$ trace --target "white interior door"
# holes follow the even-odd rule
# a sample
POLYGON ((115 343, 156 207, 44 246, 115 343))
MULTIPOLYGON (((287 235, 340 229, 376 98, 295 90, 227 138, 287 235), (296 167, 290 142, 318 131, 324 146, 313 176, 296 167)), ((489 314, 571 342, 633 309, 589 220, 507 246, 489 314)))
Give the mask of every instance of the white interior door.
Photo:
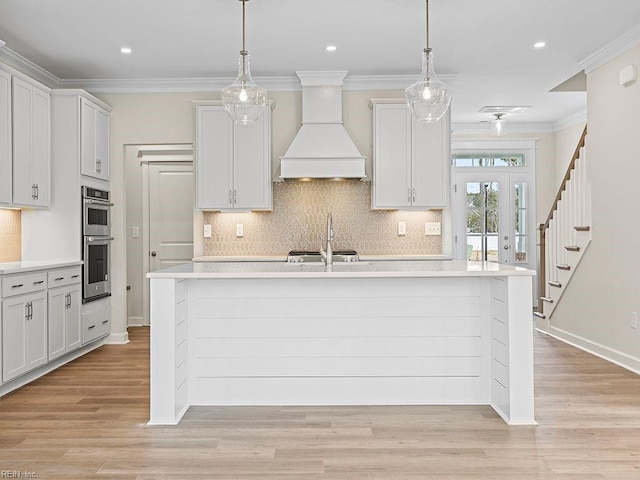
MULTIPOLYGON (((160 163, 150 163, 148 167, 148 247, 149 263, 148 272, 190 262, 193 257, 193 229, 194 189, 193 168, 191 162, 183 165, 167 165, 160 163)), ((149 324, 149 308, 148 279, 146 279, 144 301, 144 323, 149 324)))

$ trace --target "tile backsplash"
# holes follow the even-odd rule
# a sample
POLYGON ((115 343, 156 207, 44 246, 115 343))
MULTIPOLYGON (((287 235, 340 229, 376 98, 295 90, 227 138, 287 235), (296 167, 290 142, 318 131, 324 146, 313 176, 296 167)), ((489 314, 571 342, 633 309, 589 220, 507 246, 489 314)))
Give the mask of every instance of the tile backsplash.
POLYGON ((273 212, 226 213, 204 212, 204 224, 212 224, 212 238, 204 238, 203 254, 207 256, 255 256, 286 255, 289 250, 320 250, 320 235, 326 236, 326 214, 332 212, 334 227, 334 250, 352 249, 361 254, 392 254, 401 255, 442 253, 442 236, 425 236, 425 222, 442 222, 441 210, 419 211, 371 211, 371 183, 354 180, 341 181, 304 181, 275 183, 273 187, 273 212), (406 236, 398 236, 398 225, 401 221, 406 222, 406 236), (236 237, 236 224, 243 224, 244 237, 236 237))
POLYGON ((21 260, 21 211, 15 210, 0 209, 0 262, 13 262, 21 260))

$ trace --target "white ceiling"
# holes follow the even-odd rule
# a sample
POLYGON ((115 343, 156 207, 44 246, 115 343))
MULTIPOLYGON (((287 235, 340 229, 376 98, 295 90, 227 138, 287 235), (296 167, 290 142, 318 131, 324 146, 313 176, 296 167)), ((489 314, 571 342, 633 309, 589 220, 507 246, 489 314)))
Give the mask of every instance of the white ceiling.
MULTIPOLYGON (((452 114, 455 123, 476 123, 490 116, 478 112, 484 105, 532 105, 529 111, 506 118, 510 121, 524 123, 558 121, 586 108, 586 94, 573 92, 549 93, 551 89, 580 71, 580 62, 640 24, 640 0, 430 0, 431 40, 437 73, 455 76, 452 114), (548 46, 537 51, 532 43, 543 40, 548 46)), ((93 80, 134 80, 144 86, 142 79, 197 79, 235 76, 238 51, 241 46, 241 2, 229 0, 0 0, 0 37, 10 49, 63 80, 93 80), (120 55, 119 47, 126 45, 134 49, 131 56, 120 55)), ((247 3, 247 48, 251 53, 254 77, 269 84, 271 77, 292 77, 296 70, 348 70, 351 76, 375 75, 418 76, 421 52, 424 45, 424 0, 253 0, 247 3), (326 44, 336 44, 336 53, 325 52, 326 44)))

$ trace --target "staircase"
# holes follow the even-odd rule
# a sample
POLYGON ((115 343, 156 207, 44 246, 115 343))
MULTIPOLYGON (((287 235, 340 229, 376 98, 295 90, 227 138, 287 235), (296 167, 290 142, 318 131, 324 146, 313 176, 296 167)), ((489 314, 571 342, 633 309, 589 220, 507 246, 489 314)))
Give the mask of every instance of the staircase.
POLYGON ((586 126, 582 135, 545 223, 539 225, 540 259, 538 279, 540 296, 537 311, 533 314, 537 317, 537 329, 548 332, 550 318, 582 257, 591 241, 591 186, 585 159, 585 142, 587 131, 586 126))

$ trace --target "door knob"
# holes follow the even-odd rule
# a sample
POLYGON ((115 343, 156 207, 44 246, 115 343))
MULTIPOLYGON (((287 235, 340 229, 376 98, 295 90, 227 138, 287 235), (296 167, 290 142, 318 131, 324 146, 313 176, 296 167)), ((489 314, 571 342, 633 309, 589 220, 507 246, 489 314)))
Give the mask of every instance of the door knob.
POLYGON ((156 257, 157 255, 156 251, 152 251, 151 254, 152 257, 156 257))
POLYGON ((510 249, 509 248, 509 246, 508 245, 504 245, 503 249, 504 248, 506 250, 510 249))

